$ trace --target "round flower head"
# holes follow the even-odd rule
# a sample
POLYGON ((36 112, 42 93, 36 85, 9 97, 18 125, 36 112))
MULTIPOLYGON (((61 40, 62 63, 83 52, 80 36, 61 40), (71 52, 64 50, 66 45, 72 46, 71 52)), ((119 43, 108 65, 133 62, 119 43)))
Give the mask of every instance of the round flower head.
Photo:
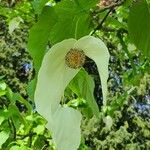
POLYGON ((94 60, 97 66, 99 73, 101 81, 103 97, 103 105, 106 105, 107 83, 108 75, 108 71, 109 53, 107 48, 103 42, 99 39, 92 36, 86 36, 78 40, 72 39, 68 39, 56 44, 45 54, 41 67, 39 71, 37 84, 35 92, 35 102, 37 110, 48 122, 47 127, 52 133, 52 137, 56 145, 58 150, 67 150, 65 149, 73 150, 77 150, 79 146, 80 142, 80 130, 81 116, 80 112, 72 108, 68 107, 64 107, 59 104, 63 96, 65 89, 69 83, 75 76, 79 71, 81 67, 85 61, 85 55, 94 60))
POLYGON ((78 68, 82 67, 85 61, 85 56, 84 51, 83 51, 76 49, 70 49, 70 51, 66 54, 65 61, 67 65, 71 68, 77 69, 78 68))

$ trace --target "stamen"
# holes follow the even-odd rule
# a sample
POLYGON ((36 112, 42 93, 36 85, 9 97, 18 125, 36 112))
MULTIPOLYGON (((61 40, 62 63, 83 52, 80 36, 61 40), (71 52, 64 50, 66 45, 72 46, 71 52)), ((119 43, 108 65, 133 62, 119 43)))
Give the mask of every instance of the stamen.
POLYGON ((70 51, 66 54, 65 58, 65 62, 68 67, 75 69, 79 68, 83 66, 85 62, 85 55, 83 51, 82 50, 74 49, 70 49, 70 51))

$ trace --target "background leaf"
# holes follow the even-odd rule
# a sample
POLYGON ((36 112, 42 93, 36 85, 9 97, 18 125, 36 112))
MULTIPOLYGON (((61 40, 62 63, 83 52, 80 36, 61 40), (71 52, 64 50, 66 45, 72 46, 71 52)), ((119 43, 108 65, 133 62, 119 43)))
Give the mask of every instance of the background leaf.
POLYGON ((12 19, 9 23, 9 33, 12 34, 12 33, 15 29, 19 28, 20 23, 24 21, 23 20, 21 17, 16 17, 12 19))
POLYGON ((35 0, 33 1, 33 5, 35 12, 35 13, 40 14, 41 13, 43 8, 48 1, 49 0, 35 0))
POLYGON ((4 144, 9 137, 9 132, 3 131, 1 131, 0 134, 0 149, 3 143, 4 144))
POLYGON ((44 8, 42 13, 40 17, 38 22, 31 28, 29 36, 28 45, 28 49, 32 56, 35 64, 35 70, 36 68, 37 72, 41 64, 43 57, 45 53, 46 47, 48 43, 48 38, 51 31, 53 25, 55 24, 56 20, 56 16, 55 12, 53 8, 47 6, 47 7, 44 8))
POLYGON ((145 0, 140 0, 135 2, 130 10, 128 22, 129 32, 132 40, 139 50, 140 49, 143 53, 149 60, 150 58, 150 13, 148 9, 148 6, 145 0))

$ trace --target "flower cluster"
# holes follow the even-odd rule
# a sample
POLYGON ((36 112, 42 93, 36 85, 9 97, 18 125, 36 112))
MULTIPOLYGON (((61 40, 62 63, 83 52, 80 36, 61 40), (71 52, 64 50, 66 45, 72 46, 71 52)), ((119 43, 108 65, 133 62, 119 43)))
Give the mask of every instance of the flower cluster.
POLYGON ((37 111, 48 121, 47 127, 52 133, 52 137, 56 145, 58 150, 77 150, 80 144, 80 140, 81 136, 80 131, 81 117, 82 117, 80 112, 70 107, 60 105, 60 102, 63 96, 65 89, 69 83, 76 75, 80 70, 85 61, 85 56, 86 56, 94 60, 97 65, 101 81, 103 97, 103 105, 106 105, 107 86, 108 72, 109 53, 107 48, 103 42, 99 39, 92 36, 85 36, 78 40, 74 39, 68 39, 54 45, 45 55, 40 69, 38 75, 38 79, 35 92, 35 102, 37 111))

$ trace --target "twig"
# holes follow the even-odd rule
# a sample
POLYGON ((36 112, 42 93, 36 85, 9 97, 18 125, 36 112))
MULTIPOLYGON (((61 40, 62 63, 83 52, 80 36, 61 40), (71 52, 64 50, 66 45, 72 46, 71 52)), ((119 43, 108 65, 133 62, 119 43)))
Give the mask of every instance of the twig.
POLYGON ((111 12, 116 8, 114 7, 119 6, 123 4, 126 0, 122 0, 122 1, 117 0, 117 2, 111 5, 107 6, 104 8, 94 12, 93 13, 97 14, 102 12, 108 9, 109 9, 109 10, 101 22, 94 30, 91 34, 92 36, 97 30, 101 29, 104 22, 107 18, 110 12, 111 12))
POLYGON ((13 139, 16 140, 16 128, 13 121, 12 116, 9 120, 8 118, 8 123, 12 130, 13 135, 13 139))
POLYGON ((30 149, 32 145, 32 141, 33 135, 31 131, 30 130, 29 137, 29 145, 30 149))
POLYGON ((91 34, 92 36, 97 30, 101 29, 102 26, 104 22, 107 18, 109 14, 113 9, 112 7, 107 13, 103 19, 100 23, 94 30, 91 34))

